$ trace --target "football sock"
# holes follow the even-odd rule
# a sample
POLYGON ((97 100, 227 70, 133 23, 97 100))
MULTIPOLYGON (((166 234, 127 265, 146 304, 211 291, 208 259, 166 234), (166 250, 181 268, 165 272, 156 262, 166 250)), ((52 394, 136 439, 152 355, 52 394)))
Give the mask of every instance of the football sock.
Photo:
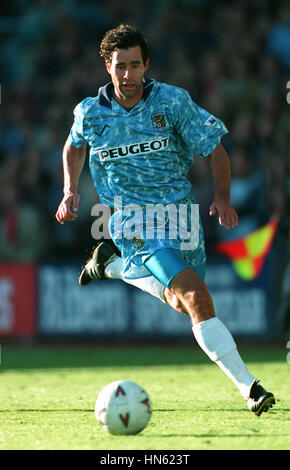
POLYGON ((110 263, 106 266, 105 271, 105 276, 112 279, 122 279, 123 281, 123 263, 122 258, 118 256, 110 263))
POLYGON ((160 281, 153 276, 149 276, 140 278, 132 279, 125 278, 123 275, 123 261, 121 257, 117 257, 110 263, 109 263, 105 269, 105 276, 112 279, 120 279, 127 283, 132 285, 150 294, 159 299, 163 302, 165 302, 164 295, 164 286, 160 282, 160 281))
POLYGON ((255 379, 249 372, 237 349, 236 344, 231 334, 227 328, 217 317, 214 317, 194 325, 192 326, 193 333, 199 345, 212 361, 214 361, 220 368, 233 382, 238 388, 240 392, 246 400, 249 396, 250 388, 255 379))

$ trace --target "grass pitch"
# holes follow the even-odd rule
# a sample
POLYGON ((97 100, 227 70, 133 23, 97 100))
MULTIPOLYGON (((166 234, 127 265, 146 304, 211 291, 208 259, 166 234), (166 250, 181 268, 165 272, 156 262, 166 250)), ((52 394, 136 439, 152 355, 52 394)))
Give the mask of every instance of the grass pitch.
POLYGON ((199 350, 192 347, 127 347, 114 345, 110 347, 32 348, 14 348, 2 345, 2 360, 0 368, 0 450, 196 450, 255 450, 273 450, 290 449, 289 420, 289 378, 290 366, 286 361, 287 350, 239 350, 253 375, 260 379, 265 388, 273 392, 276 397, 276 406, 259 417, 248 411, 245 401, 230 380, 199 350), (145 388, 153 403, 153 413, 148 426, 137 436, 112 436, 104 432, 96 420, 94 414, 95 400, 101 389, 109 382, 121 379, 133 380, 145 388))

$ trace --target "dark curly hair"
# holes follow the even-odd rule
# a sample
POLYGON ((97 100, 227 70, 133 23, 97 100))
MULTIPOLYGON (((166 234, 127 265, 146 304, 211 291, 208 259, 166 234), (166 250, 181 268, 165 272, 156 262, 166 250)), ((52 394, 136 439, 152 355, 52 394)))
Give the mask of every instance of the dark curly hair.
POLYGON ((100 55, 107 61, 111 62, 113 53, 116 50, 123 49, 127 49, 131 47, 140 46, 142 55, 143 63, 145 64, 149 56, 149 50, 147 42, 142 32, 133 26, 125 24, 121 24, 116 28, 109 30, 105 35, 100 45, 100 55))

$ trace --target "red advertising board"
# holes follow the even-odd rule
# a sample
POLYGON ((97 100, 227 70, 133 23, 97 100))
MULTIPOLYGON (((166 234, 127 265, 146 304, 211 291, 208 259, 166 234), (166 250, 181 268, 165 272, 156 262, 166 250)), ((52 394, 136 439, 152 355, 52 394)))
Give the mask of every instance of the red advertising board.
POLYGON ((32 264, 20 264, 9 263, 5 264, 0 264, 0 336, 31 336, 36 334, 36 307, 37 299, 36 266, 32 264))

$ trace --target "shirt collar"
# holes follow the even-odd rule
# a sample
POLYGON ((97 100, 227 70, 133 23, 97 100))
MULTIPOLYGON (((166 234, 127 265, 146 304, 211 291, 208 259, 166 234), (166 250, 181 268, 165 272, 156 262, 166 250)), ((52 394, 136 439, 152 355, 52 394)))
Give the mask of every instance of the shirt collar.
MULTIPOLYGON (((101 105, 111 109, 112 107, 112 102, 114 95, 114 87, 112 82, 111 82, 100 88, 98 93, 100 106, 101 105)), ((143 100, 146 101, 146 100, 150 94, 154 85, 155 80, 150 78, 143 78, 143 83, 144 89, 143 96, 143 100)))

